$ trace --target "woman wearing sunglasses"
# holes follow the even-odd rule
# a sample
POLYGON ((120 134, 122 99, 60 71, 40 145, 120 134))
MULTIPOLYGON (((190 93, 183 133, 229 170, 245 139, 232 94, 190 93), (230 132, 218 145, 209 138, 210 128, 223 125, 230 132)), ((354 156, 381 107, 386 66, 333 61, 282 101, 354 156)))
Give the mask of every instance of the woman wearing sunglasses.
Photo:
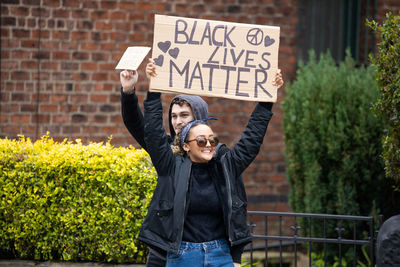
MULTIPOLYGON (((147 150, 158 173, 158 180, 149 209, 140 231, 139 239, 154 248, 167 251, 167 267, 176 266, 240 266, 241 256, 244 246, 252 241, 246 220, 246 202, 244 188, 239 178, 242 173, 257 156, 272 115, 272 103, 258 103, 250 117, 248 124, 240 139, 231 151, 224 145, 219 144, 218 139, 211 128, 207 123, 211 118, 189 122, 182 130, 175 148, 171 147, 164 129, 162 116, 163 110, 159 93, 148 92, 147 97, 144 103, 145 139, 147 150)), ((275 83, 280 86, 283 84, 281 73, 277 73, 275 83)))

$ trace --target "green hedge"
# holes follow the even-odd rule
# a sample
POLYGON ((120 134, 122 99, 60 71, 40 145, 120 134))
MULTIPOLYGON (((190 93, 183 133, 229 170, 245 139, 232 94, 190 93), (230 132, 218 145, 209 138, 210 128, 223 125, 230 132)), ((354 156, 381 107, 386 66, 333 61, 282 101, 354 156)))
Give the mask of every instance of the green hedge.
POLYGON ((156 184, 156 173, 146 152, 132 148, 115 148, 109 144, 93 143, 83 146, 79 139, 74 142, 55 142, 47 135, 34 143, 22 136, 18 140, 0 139, 0 246, 2 257, 10 257, 26 259, 43 260, 130 262, 140 263, 145 261, 147 248, 137 240, 138 233, 156 184))
POLYGON ((373 64, 377 67, 377 81, 380 88, 380 97, 377 103, 376 108, 377 113, 381 115, 388 124, 387 131, 384 136, 383 141, 383 155, 385 163, 385 170, 388 178, 394 179, 398 191, 400 192, 400 14, 396 15, 388 13, 383 24, 379 25, 375 22, 368 22, 369 26, 377 32, 380 32, 381 41, 378 46, 378 54, 376 58, 372 60, 373 64))
POLYGON ((396 208, 386 203, 388 186, 384 178, 383 163, 381 157, 381 141, 383 124, 371 110, 378 97, 379 91, 375 79, 375 69, 371 67, 356 67, 354 62, 348 54, 345 61, 337 65, 329 54, 322 54, 318 61, 312 52, 309 64, 300 64, 297 74, 297 79, 287 86, 287 93, 283 102, 284 116, 283 121, 287 163, 288 163, 287 174, 291 186, 290 195, 290 205, 295 212, 359 215, 363 216, 372 215, 387 209, 396 208))

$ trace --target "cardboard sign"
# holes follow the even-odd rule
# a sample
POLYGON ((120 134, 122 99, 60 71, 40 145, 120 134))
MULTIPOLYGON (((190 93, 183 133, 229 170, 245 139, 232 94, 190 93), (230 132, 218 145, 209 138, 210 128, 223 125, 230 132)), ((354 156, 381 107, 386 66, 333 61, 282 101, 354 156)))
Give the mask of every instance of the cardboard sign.
POLYGON ((134 47, 128 47, 121 58, 115 69, 119 69, 136 70, 140 65, 150 50, 152 48, 148 47, 144 47, 136 46, 134 47))
POLYGON ((277 88, 272 85, 277 70, 280 27, 234 23, 159 15, 155 15, 155 24, 152 56, 157 66, 157 77, 152 78, 150 82, 150 91, 189 94, 255 101, 261 101, 276 102, 277 94, 277 88))

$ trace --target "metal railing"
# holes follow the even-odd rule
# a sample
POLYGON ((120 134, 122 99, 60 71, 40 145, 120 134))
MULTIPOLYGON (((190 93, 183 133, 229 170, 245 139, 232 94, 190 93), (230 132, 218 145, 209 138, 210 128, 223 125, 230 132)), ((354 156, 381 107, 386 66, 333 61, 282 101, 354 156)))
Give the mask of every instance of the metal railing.
POLYGON ((301 213, 248 211, 249 226, 253 237, 253 242, 244 250, 249 254, 250 266, 269 266, 270 256, 274 251, 275 258, 279 257, 279 262, 274 265, 282 267, 285 259, 287 263, 288 254, 291 259, 290 266, 333 266, 333 261, 335 261, 337 266, 342 266, 344 260, 349 261, 349 257, 352 262, 346 262, 347 266, 374 266, 375 260, 375 227, 373 217, 340 215, 319 214, 301 213), (254 253, 261 250, 263 255, 262 260, 258 259, 258 265, 255 264, 254 253), (298 261, 300 257, 303 259, 301 265, 298 261), (285 251, 285 258, 283 255, 285 251))

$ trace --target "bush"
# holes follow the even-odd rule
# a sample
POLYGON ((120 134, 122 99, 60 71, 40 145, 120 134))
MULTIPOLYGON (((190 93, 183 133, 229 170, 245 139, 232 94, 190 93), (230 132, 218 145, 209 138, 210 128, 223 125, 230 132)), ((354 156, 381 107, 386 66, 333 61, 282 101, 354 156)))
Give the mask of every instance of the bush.
POLYGON ((145 150, 136 150, 132 148, 114 148, 110 144, 94 143, 85 146, 78 140, 74 143, 65 141, 60 143, 55 142, 46 135, 34 143, 22 137, 17 140, 0 139, 0 243, 2 258, 9 257, 39 260, 108 261, 106 262, 145 262, 146 246, 138 241, 137 237, 156 183, 156 173, 145 150))
POLYGON ((383 138, 383 156, 385 164, 385 171, 388 178, 394 179, 398 191, 400 191, 400 88, 400 15, 394 16, 389 13, 386 20, 382 25, 378 25, 375 21, 368 22, 369 26, 376 31, 380 31, 381 41, 378 46, 379 52, 377 58, 372 60, 377 69, 377 81, 380 88, 380 97, 377 103, 376 108, 377 114, 382 115, 384 120, 388 123, 387 131, 383 138))
POLYGON ((283 123, 286 148, 286 156, 288 165, 287 174, 291 187, 289 200, 293 211, 300 212, 357 215, 372 215, 393 207, 384 202, 387 197, 386 191, 390 190, 384 181, 383 164, 380 156, 381 150, 382 123, 371 111, 372 104, 377 100, 379 90, 374 79, 375 71, 373 67, 364 67, 356 68, 354 62, 348 54, 345 60, 337 66, 330 54, 321 54, 319 62, 312 52, 308 65, 300 64, 297 74, 297 79, 292 84, 287 86, 287 92, 283 104, 284 114, 283 123))

